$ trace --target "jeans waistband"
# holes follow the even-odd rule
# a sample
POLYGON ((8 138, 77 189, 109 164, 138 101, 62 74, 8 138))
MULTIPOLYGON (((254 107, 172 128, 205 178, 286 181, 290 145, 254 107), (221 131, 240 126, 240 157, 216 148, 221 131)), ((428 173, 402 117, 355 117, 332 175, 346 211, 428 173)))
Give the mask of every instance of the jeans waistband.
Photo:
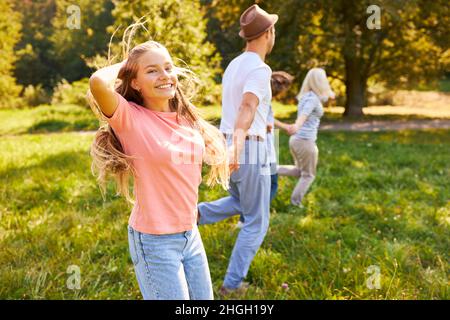
MULTIPOLYGON (((263 140, 265 139, 258 135, 247 135, 245 138, 245 140, 256 141, 261 142, 265 141, 263 140)), ((233 134, 223 133, 224 137, 227 139, 231 139, 233 136, 233 134)))
POLYGON ((132 226, 128 225, 128 230, 137 234, 144 234, 146 235, 158 237, 159 236, 173 236, 182 235, 188 237, 192 235, 197 227, 197 225, 194 225, 192 229, 190 230, 173 233, 163 234, 153 234, 142 232, 139 231, 133 228, 132 226))

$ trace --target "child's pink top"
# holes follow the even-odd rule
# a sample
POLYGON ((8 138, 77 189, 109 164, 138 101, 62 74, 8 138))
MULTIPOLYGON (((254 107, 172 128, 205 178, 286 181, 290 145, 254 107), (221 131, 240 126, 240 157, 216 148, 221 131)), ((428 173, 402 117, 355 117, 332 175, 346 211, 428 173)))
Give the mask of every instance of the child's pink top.
POLYGON ((180 118, 178 123, 176 112, 159 112, 150 110, 144 107, 124 99, 121 95, 117 94, 119 98, 119 104, 114 114, 107 120, 124 148, 125 154, 136 157, 132 162, 135 170, 134 185, 134 193, 136 201, 129 220, 129 225, 139 232, 153 234, 168 234, 191 230, 196 222, 198 194, 198 188, 201 182, 201 168, 204 149, 204 142, 199 132, 191 128, 186 120, 180 118))

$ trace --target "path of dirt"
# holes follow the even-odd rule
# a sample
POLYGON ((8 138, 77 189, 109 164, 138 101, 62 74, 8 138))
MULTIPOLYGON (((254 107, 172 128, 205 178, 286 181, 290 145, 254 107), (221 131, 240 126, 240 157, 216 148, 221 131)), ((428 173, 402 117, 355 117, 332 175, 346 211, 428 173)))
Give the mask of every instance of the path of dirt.
MULTIPOLYGON (((450 129, 450 119, 433 119, 429 120, 380 120, 356 122, 328 123, 322 123, 319 130, 328 131, 344 131, 367 132, 389 131, 410 130, 440 129, 450 129)), ((86 135, 93 134, 97 131, 76 131, 76 133, 86 135)), ((17 136, 15 133, 10 135, 0 135, 2 137, 17 136)), ((62 132, 51 132, 49 133, 39 133, 42 134, 58 134, 62 132)))
POLYGON ((388 131, 411 130, 436 129, 450 129, 450 119, 434 119, 430 120, 379 120, 358 122, 350 123, 351 122, 343 123, 325 123, 320 125, 320 130, 331 131, 369 131, 373 132, 380 131, 388 131))

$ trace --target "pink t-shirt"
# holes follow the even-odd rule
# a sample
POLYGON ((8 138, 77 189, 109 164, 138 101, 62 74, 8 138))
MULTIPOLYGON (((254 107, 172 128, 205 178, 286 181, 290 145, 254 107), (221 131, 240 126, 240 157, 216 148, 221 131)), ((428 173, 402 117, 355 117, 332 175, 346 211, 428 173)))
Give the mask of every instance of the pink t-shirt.
POLYGON ((198 131, 191 128, 186 120, 180 118, 178 123, 176 112, 159 112, 150 110, 144 107, 124 99, 121 95, 117 94, 119 98, 119 104, 114 114, 107 120, 124 148, 125 154, 136 157, 132 162, 136 173, 134 180, 134 193, 136 201, 129 220, 129 225, 139 232, 153 234, 168 234, 191 230, 196 222, 198 194, 198 188, 201 182, 201 170, 203 153, 205 148, 203 139, 198 131))

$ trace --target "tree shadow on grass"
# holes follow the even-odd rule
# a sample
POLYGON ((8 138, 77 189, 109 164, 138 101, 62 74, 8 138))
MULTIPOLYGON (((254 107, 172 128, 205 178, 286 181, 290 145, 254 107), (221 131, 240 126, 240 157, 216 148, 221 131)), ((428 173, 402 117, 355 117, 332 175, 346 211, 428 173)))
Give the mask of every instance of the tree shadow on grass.
POLYGON ((98 128, 98 121, 95 119, 90 119, 78 120, 72 123, 63 120, 51 119, 47 119, 49 120, 44 120, 34 124, 29 128, 26 133, 30 134, 35 133, 63 132, 71 131, 75 131, 94 130, 98 128))
POLYGON ((44 120, 37 123, 32 126, 28 129, 28 133, 36 133, 55 132, 62 131, 67 128, 72 126, 72 124, 68 122, 59 120, 52 119, 50 120, 44 120))
POLYGON ((67 200, 66 183, 67 176, 80 172, 80 179, 89 179, 90 171, 89 165, 90 161, 88 153, 80 152, 64 152, 59 154, 50 156, 38 163, 28 166, 7 169, 0 172, 0 180, 4 182, 3 187, 1 187, 2 193, 1 201, 7 206, 14 210, 25 211, 43 203, 45 200, 50 201, 59 201, 63 202, 67 200))

